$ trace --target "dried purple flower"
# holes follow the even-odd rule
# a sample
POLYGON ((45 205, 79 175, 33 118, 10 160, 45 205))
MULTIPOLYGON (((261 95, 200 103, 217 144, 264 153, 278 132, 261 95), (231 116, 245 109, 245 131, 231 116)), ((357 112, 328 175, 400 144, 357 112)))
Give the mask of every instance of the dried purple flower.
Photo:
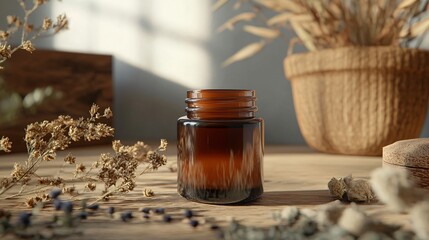
POLYGON ((62 210, 66 213, 71 213, 73 210, 73 203, 70 201, 66 201, 64 202, 63 202, 61 206, 62 210))
POLYGON ((157 214, 164 214, 165 213, 165 209, 163 208, 157 208, 153 211, 157 214))
POLYGON ((88 213, 84 211, 83 211, 79 213, 78 217, 82 220, 84 220, 88 218, 88 213))
POLYGON ((57 211, 62 209, 62 202, 61 200, 57 198, 58 199, 54 199, 53 204, 54 205, 54 209, 57 210, 57 211))
POLYGON ((189 220, 189 224, 193 227, 195 228, 196 227, 199 225, 199 221, 194 219, 190 219, 192 220, 189 220))
POLYGON ((125 222, 126 222, 133 218, 132 212, 130 211, 125 211, 127 212, 122 212, 121 215, 121 220, 125 222))
POLYGON ((18 220, 18 224, 25 228, 26 228, 31 225, 31 219, 32 213, 25 212, 20 214, 18 220))
POLYGON ((111 215, 114 213, 115 213, 115 208, 113 207, 108 207, 107 212, 110 216, 111 215))
POLYGON ((53 199, 57 199, 60 194, 61 196, 62 190, 60 189, 54 189, 49 193, 49 197, 53 199))
POLYGON ((193 214, 192 210, 188 209, 186 209, 183 211, 183 215, 187 218, 192 218, 194 214, 193 214))
POLYGON ((163 215, 163 221, 168 223, 172 221, 172 217, 169 215, 163 215))
POLYGON ((93 204, 92 204, 88 206, 87 205, 87 209, 89 209, 95 211, 99 209, 99 204, 95 203, 93 204))

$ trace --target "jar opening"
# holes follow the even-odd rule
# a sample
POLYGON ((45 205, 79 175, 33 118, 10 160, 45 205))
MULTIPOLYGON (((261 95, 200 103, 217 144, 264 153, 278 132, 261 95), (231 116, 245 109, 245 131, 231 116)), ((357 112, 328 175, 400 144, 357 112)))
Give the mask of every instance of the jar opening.
POLYGON ((201 90, 192 90, 187 92, 187 97, 185 101, 187 105, 186 110, 188 118, 193 119, 243 119, 254 118, 257 110, 256 103, 256 95, 254 90, 219 89, 205 89, 201 90))

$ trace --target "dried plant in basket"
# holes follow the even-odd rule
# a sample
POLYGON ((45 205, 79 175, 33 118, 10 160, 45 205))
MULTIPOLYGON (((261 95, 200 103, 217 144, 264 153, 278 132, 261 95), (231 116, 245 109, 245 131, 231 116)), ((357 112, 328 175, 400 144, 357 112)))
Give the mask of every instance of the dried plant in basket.
POLYGON ((289 55, 292 51, 294 44, 298 42, 302 43, 309 51, 350 46, 386 46, 419 47, 429 26, 428 0, 364 0, 358 1, 350 0, 228 0, 219 0, 213 7, 215 11, 229 2, 235 2, 234 8, 238 9, 245 4, 251 5, 251 10, 239 14, 225 22, 217 31, 221 32, 227 30, 233 30, 237 24, 244 22, 243 31, 261 38, 260 41, 249 44, 234 54, 224 62, 225 66, 250 57, 262 50, 269 43, 284 36, 285 31, 291 27, 298 37, 291 40, 289 48, 289 55), (263 15, 263 9, 267 9, 272 12, 273 16, 268 18, 263 15))

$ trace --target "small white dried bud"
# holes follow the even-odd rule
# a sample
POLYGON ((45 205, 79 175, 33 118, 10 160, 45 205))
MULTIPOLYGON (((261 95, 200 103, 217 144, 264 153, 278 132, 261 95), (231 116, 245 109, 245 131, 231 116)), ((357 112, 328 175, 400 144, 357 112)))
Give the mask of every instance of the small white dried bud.
POLYGON ((168 143, 166 139, 161 139, 161 142, 159 147, 158 148, 159 151, 166 151, 168 143))
POLYGON ((280 213, 280 221, 287 224, 289 226, 294 224, 298 219, 300 215, 300 209, 294 206, 289 206, 284 208, 283 209, 280 213))
POLYGON ((121 152, 120 151, 120 148, 123 146, 120 141, 121 140, 114 140, 116 141, 112 141, 112 149, 117 153, 121 152))
POLYGON ((421 202, 417 204, 411 209, 410 214, 412 223, 412 227, 416 234, 420 239, 429 239, 429 201, 427 200, 421 202))
POLYGON ((6 152, 11 152, 12 144, 12 143, 9 139, 8 137, 2 137, 0 140, 0 150, 6 152))
POLYGON ((109 108, 111 107, 109 107, 105 109, 104 112, 103 116, 106 118, 111 118, 113 115, 113 113, 111 109, 109 108))
POLYGON ((317 222, 319 227, 322 229, 328 228, 334 225, 336 225, 343 212, 345 208, 343 204, 338 200, 335 201, 324 205, 323 204, 317 212, 316 218, 316 222, 317 222))
POLYGON ((91 117, 95 117, 98 112, 99 108, 99 106, 95 104, 94 103, 91 107, 91 108, 89 112, 91 117))
POLYGON ((374 191, 379 200, 386 204, 390 208, 395 211, 400 212, 404 212, 408 210, 414 203, 421 201, 425 197, 423 193, 417 189, 415 183, 410 179, 406 170, 397 168, 389 167, 382 167, 384 168, 379 168, 373 171, 371 175, 371 184, 374 191))
POLYGON ((352 204, 352 205, 344 210, 338 222, 338 225, 343 229, 347 231, 355 236, 359 236, 363 233, 364 233, 366 229, 370 223, 368 216, 360 209, 353 203, 352 204))

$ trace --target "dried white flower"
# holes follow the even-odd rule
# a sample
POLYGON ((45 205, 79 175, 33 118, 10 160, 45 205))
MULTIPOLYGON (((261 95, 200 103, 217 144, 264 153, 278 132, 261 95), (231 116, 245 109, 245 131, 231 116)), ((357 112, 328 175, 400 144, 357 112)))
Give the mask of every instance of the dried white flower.
POLYGON ((316 217, 316 221, 321 229, 327 228, 337 224, 338 221, 341 216, 341 215, 345 208, 344 204, 343 204, 338 200, 335 201, 321 206, 319 211, 317 213, 316 217))
POLYGON ((359 236, 363 233, 364 233, 370 223, 370 221, 367 215, 353 203, 352 203, 351 207, 346 208, 343 212, 338 222, 338 225, 342 228, 355 236, 359 236))
POLYGON ((400 212, 404 212, 410 209, 415 203, 420 201, 425 198, 425 193, 417 188, 415 183, 410 179, 406 170, 397 168, 389 167, 382 167, 384 168, 379 168, 373 171, 371 175, 371 184, 374 191, 379 200, 386 204, 390 208, 395 211, 400 212))
POLYGON ((429 201, 424 201, 417 204, 411 209, 410 214, 412 222, 412 227, 416 234, 420 239, 429 239, 429 201))

